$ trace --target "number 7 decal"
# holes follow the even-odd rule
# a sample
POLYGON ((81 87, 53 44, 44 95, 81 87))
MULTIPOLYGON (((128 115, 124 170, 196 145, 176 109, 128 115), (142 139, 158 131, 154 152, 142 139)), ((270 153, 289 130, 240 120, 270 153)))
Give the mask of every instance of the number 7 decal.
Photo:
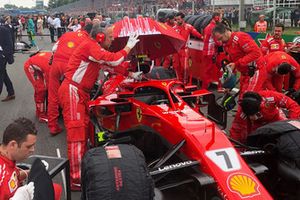
POLYGON ((234 148, 223 148, 225 149, 220 149, 209 151, 208 151, 205 153, 208 158, 212 161, 220 168, 224 171, 227 172, 232 171, 239 170, 241 167, 237 154, 234 148))

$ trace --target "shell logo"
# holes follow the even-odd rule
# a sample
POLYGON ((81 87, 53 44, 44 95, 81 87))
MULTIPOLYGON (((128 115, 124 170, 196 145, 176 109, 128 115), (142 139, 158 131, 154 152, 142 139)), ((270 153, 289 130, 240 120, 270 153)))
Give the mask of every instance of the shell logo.
POLYGON ((78 34, 78 37, 84 36, 83 35, 80 31, 78 34))
POLYGON ((248 197, 252 197, 260 194, 260 191, 258 190, 259 186, 258 184, 253 178, 246 174, 233 174, 228 178, 227 183, 229 188, 232 192, 236 193, 242 198, 248 197))
POLYGON ((68 48, 73 48, 75 46, 74 42, 71 41, 67 43, 68 48))
POLYGON ((45 56, 47 54, 45 53, 40 53, 39 56, 45 56))
POLYGON ((281 59, 287 59, 285 55, 283 55, 282 54, 281 59))

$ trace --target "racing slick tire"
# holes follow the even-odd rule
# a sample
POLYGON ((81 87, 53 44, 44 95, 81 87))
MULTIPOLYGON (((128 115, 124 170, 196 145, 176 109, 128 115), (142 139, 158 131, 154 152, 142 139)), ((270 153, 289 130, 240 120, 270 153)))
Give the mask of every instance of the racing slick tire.
POLYGON ((82 162, 81 182, 82 190, 82 200, 123 200, 127 199, 134 200, 152 200, 154 197, 154 183, 148 171, 143 153, 139 149, 132 145, 122 144, 110 146, 93 148, 88 151, 85 155, 82 162))

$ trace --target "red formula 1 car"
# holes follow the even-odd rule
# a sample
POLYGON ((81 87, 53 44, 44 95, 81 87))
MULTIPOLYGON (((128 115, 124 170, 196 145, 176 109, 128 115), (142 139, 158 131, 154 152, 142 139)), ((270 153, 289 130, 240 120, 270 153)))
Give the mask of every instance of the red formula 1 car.
MULTIPOLYGON (((215 97, 213 93, 206 90, 199 90, 192 86, 185 87, 182 83, 174 79, 154 80, 158 73, 158 68, 149 74, 147 80, 136 82, 119 78, 119 82, 110 86, 115 88, 113 93, 101 96, 89 102, 89 106, 91 113, 90 140, 91 146, 100 146, 89 151, 83 160, 82 171, 82 179, 83 197, 91 193, 97 196, 110 193, 109 197, 100 199, 153 199, 153 194, 148 192, 138 193, 140 186, 147 183, 151 191, 153 186, 146 178, 143 183, 137 176, 149 177, 149 172, 155 184, 155 188, 162 190, 179 187, 183 185, 189 185, 189 194, 183 199, 230 199, 234 200, 243 199, 273 199, 255 174, 268 170, 262 165, 247 163, 216 123, 224 127, 226 126, 226 111, 215 103, 215 97), (141 151, 145 157, 143 173, 138 175, 134 172, 139 171, 130 168, 140 168, 135 159, 137 155, 136 151, 128 151, 133 145, 141 151), (105 177, 111 173, 101 184, 97 177, 105 177), (136 190, 129 189, 131 184, 136 190), (126 196, 134 192, 133 196, 126 196), (92 184, 94 189, 90 189, 92 184)), ((260 152, 255 150, 254 154, 260 152)))

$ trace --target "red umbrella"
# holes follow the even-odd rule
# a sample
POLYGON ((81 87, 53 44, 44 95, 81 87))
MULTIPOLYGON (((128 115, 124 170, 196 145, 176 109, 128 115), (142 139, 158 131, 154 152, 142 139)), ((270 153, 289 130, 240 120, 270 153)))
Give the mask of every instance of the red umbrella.
POLYGON ((128 37, 131 33, 136 32, 139 34, 139 42, 134 48, 131 52, 132 55, 146 55, 152 59, 159 58, 179 51, 187 42, 171 27, 162 23, 156 21, 150 18, 146 18, 140 17, 131 19, 126 17, 122 20, 117 22, 113 25, 114 39, 111 48, 112 51, 116 51, 120 50, 125 47, 128 37))

